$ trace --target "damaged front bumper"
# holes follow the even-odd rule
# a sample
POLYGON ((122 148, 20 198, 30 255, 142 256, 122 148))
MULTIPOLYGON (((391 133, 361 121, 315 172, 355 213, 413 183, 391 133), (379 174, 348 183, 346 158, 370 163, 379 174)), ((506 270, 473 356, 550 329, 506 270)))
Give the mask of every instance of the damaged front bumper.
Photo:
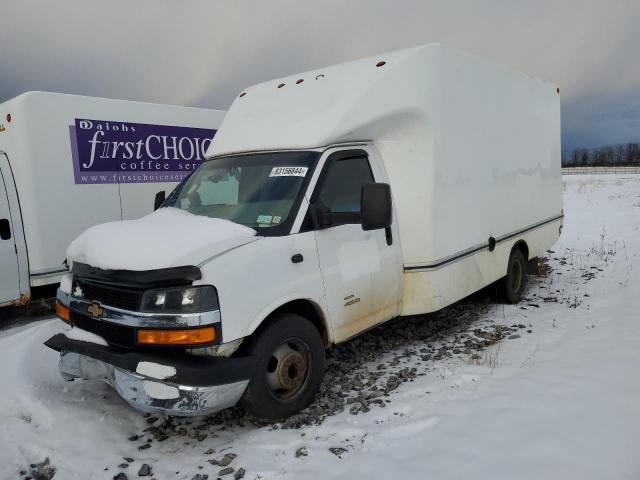
POLYGON ((135 408, 143 411, 156 412, 179 416, 207 415, 235 405, 243 394, 253 371, 254 361, 252 357, 214 357, 196 356, 179 353, 158 354, 135 351, 124 351, 110 347, 71 339, 62 334, 56 334, 44 344, 60 352, 59 369, 64 379, 70 381, 76 378, 100 380, 110 384, 122 398, 135 408))

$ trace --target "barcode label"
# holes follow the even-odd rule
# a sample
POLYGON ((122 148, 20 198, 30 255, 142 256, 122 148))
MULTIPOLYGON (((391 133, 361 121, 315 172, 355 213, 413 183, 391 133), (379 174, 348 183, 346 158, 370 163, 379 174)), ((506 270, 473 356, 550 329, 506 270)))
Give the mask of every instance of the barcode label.
POLYGON ((307 167, 286 167, 273 167, 269 176, 272 177, 294 176, 301 177, 305 177, 307 173, 308 169, 307 167))

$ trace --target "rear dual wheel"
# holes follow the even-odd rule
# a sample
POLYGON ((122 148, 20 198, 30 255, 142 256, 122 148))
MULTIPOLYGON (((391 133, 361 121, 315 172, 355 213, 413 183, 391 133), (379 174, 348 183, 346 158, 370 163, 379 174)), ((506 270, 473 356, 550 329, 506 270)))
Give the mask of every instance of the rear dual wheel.
POLYGON ((526 261, 523 252, 518 248, 512 250, 509 258, 506 275, 502 281, 502 291, 505 302, 512 304, 517 303, 521 300, 526 284, 526 261))
POLYGON ((280 315, 262 331, 257 334, 250 340, 247 353, 255 357, 257 364, 240 404, 259 418, 272 420, 285 418, 308 406, 313 400, 320 386, 324 372, 324 345, 320 334, 316 327, 307 319, 298 315, 289 313, 280 315))

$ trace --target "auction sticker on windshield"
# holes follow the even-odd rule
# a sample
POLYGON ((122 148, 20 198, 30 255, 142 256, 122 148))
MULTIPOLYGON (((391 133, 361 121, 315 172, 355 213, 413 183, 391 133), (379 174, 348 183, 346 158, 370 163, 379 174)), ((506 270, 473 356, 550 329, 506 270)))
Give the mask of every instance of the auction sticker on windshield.
POLYGON ((278 167, 273 167, 269 176, 272 177, 295 176, 300 177, 305 177, 308 170, 308 167, 300 167, 292 166, 288 167, 284 166, 280 166, 278 167))
POLYGON ((256 223, 260 224, 258 225, 271 224, 272 222, 272 218, 274 218, 270 215, 259 215, 257 218, 256 223))

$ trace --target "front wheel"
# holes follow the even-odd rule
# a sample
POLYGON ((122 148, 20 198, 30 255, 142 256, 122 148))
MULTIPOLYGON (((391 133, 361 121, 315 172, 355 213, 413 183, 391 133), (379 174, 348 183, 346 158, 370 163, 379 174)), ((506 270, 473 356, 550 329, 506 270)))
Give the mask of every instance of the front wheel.
POLYGON ((518 249, 514 249, 511 253, 508 263, 507 273, 502 282, 503 296, 506 302, 512 304, 517 303, 521 300, 526 284, 526 262, 522 251, 518 249))
POLYGON ((313 400, 320 386, 324 372, 324 345, 320 334, 313 324, 305 318, 295 314, 283 314, 251 339, 248 348, 248 353, 256 358, 256 367, 241 401, 242 406, 260 418, 272 420, 285 418, 308 406, 313 400))

